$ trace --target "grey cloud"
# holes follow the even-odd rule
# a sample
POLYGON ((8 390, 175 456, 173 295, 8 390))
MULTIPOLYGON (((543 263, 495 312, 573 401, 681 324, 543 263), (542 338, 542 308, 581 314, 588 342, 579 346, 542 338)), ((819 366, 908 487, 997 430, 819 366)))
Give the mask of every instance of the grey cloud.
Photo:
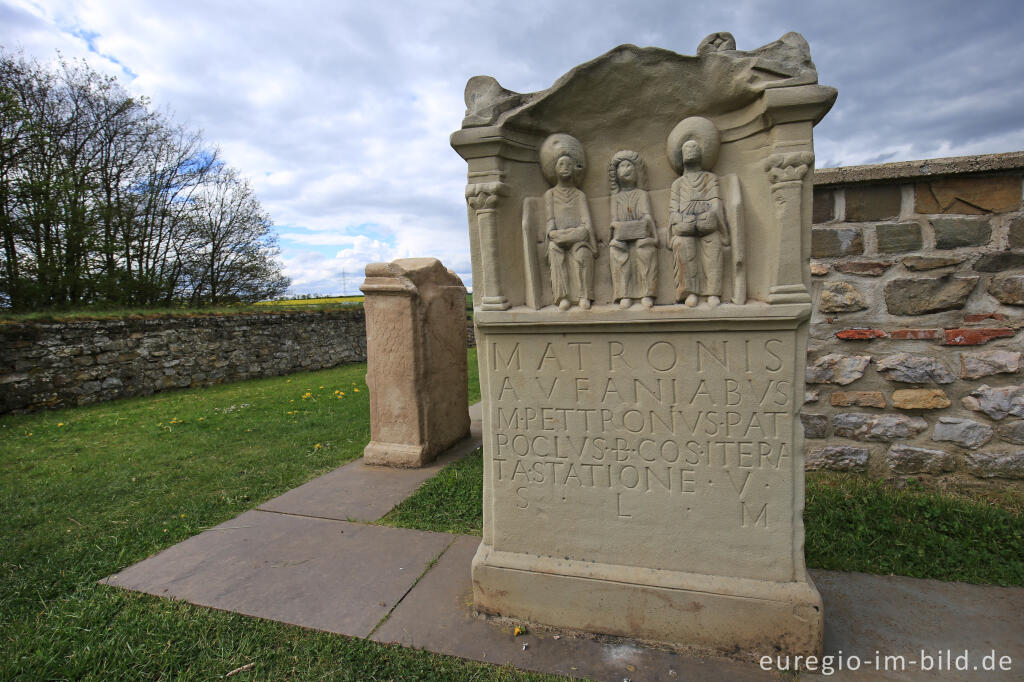
MULTIPOLYGON (((139 74, 136 87, 232 153, 225 159, 253 178, 265 207, 279 225, 323 229, 371 221, 396 237, 395 257, 409 249, 429 248, 467 266, 468 240, 462 191, 466 165, 448 145, 448 135, 459 127, 463 113, 462 90, 469 76, 494 75, 505 87, 523 92, 547 88, 566 71, 622 43, 659 46, 692 55, 702 37, 715 30, 731 30, 741 49, 753 49, 795 29, 808 39, 822 83, 839 88, 838 103, 815 131, 819 167, 954 154, 1012 151, 1001 145, 1023 147, 1024 55, 1018 44, 1024 18, 1016 2, 963 3, 944 0, 791 3, 780 0, 724 3, 636 2, 557 3, 442 0, 434 3, 303 3, 290 7, 274 2, 248 4, 244 13, 213 2, 197 7, 156 4, 142 10, 126 0, 107 0, 82 12, 75 2, 54 0, 62 26, 73 26, 87 16, 99 47, 139 74)), ((0 2, 0 45, 31 32, 33 49, 41 49, 47 22, 0 2)), ((329 267, 319 254, 302 267, 329 267)), ((51 39, 53 47, 73 40, 65 34, 51 39)), ((302 252, 282 254, 296 264, 302 252)))

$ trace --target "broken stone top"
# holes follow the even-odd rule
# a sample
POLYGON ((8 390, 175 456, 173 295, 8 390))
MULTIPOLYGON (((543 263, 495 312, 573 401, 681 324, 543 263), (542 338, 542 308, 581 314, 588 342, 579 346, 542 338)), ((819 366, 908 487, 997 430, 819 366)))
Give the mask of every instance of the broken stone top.
MULTIPOLYGON (((754 101, 767 89, 817 83, 817 75, 806 40, 799 33, 791 32, 774 42, 751 51, 737 50, 735 40, 728 32, 710 34, 698 47, 698 56, 681 55, 666 49, 622 45, 591 61, 575 67, 556 81, 552 87, 535 93, 522 94, 505 89, 491 76, 477 76, 470 79, 465 90, 466 112, 462 128, 509 124, 529 130, 556 128, 569 129, 581 118, 607 119, 611 112, 621 111, 619 97, 624 88, 636 94, 635 110, 646 110, 654 114, 670 112, 679 119, 686 113, 718 114, 740 108, 754 101)), ((616 127, 626 121, 609 120, 609 127, 616 127)))
POLYGON ((463 287, 462 282, 454 272, 448 269, 436 258, 425 257, 423 258, 414 258, 398 259, 389 263, 371 263, 366 266, 365 273, 367 280, 361 289, 365 290, 368 285, 372 287, 374 278, 384 278, 405 280, 411 288, 419 288, 427 285, 463 287))

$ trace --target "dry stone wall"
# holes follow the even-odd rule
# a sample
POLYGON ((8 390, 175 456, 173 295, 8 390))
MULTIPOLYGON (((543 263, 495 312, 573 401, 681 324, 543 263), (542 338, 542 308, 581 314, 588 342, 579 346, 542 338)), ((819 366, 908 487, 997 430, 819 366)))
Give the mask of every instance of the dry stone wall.
POLYGON ((345 311, 73 321, 46 323, 0 323, 0 413, 87 404, 122 397, 144 395, 172 388, 195 387, 366 361, 365 318, 362 309, 345 311))
MULTIPOLYGON (((815 298, 803 415, 808 467, 863 472, 879 477, 952 478, 984 485, 1024 487, 1024 210, 1024 151, 1016 153, 817 170, 815 175, 812 268, 815 298)), ((178 387, 197 386, 366 361, 363 311, 206 317, 0 324, 0 413, 89 403, 178 387)), ((470 323, 469 346, 475 345, 470 323)))
POLYGON ((818 170, 815 177, 812 260, 815 300, 808 357, 806 402, 803 411, 808 467, 865 472, 875 476, 953 479, 984 485, 1024 487, 1024 331, 1024 213, 1022 207, 1024 152, 1017 153, 818 170))

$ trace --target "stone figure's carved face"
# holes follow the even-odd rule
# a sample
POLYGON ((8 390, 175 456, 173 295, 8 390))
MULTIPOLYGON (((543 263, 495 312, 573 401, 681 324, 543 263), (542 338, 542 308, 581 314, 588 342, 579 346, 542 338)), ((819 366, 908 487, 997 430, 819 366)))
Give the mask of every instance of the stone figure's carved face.
POLYGON ((696 140, 691 139, 684 142, 681 148, 682 153, 682 157, 684 164, 694 163, 699 164, 701 160, 702 152, 700 145, 696 140))
POLYGON ((562 155, 557 161, 555 167, 557 178, 572 181, 574 177, 574 173, 577 165, 574 159, 567 155, 562 155))
POLYGON ((621 160, 616 169, 619 184, 624 187, 631 187, 635 185, 636 181, 636 167, 630 160, 621 160))

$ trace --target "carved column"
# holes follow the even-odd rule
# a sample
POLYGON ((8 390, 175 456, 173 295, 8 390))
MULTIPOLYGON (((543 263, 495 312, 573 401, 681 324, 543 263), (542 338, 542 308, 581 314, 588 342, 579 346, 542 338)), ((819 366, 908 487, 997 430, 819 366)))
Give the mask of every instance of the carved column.
POLYGON ((482 258, 483 272, 482 293, 480 304, 481 310, 505 310, 509 308, 507 297, 503 294, 499 266, 497 207, 501 196, 508 196, 508 186, 501 182, 488 182, 467 185, 465 194, 469 206, 475 211, 482 258))
MULTIPOLYGON (((804 178, 814 159, 813 153, 806 151, 774 154, 767 159, 765 166, 767 172, 780 234, 803 234, 802 196, 804 178)), ((779 253, 775 283, 769 287, 768 302, 774 304, 810 302, 810 296, 803 281, 802 249, 799 243, 793 244, 787 241, 779 253)))

